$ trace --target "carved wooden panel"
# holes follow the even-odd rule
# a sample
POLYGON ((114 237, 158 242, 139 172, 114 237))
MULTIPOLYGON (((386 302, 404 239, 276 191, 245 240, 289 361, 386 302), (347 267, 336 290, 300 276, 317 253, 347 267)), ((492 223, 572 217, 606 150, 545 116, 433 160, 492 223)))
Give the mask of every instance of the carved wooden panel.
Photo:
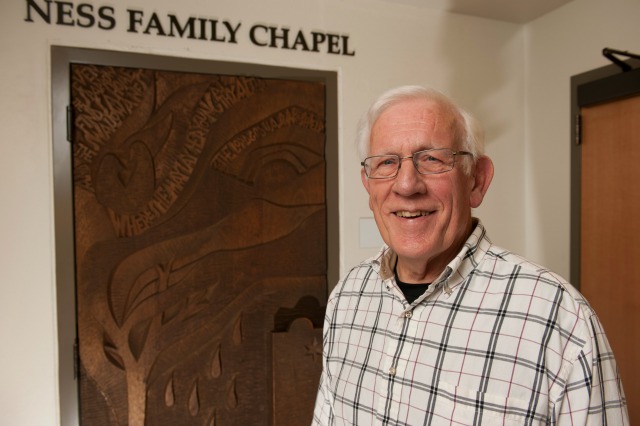
POLYGON ((280 409, 309 417, 320 369, 318 341, 327 289, 327 248, 326 241, 324 87, 322 83, 86 65, 72 65, 74 207, 77 278, 77 314, 81 375, 80 379, 81 419, 83 425, 247 425, 274 424, 274 419, 288 418, 280 409), (304 383, 304 392, 291 392, 297 382, 304 383), (282 404, 281 389, 290 404, 282 404))
POLYGON ((322 341, 322 328, 314 328, 312 321, 304 317, 294 321, 289 329, 273 334, 273 383, 274 389, 273 422, 274 426, 287 426, 310 425, 312 421, 313 409, 318 383, 317 376, 308 372, 314 371, 319 375, 321 371, 322 341), (298 401, 298 404, 292 404, 291 401, 298 401))

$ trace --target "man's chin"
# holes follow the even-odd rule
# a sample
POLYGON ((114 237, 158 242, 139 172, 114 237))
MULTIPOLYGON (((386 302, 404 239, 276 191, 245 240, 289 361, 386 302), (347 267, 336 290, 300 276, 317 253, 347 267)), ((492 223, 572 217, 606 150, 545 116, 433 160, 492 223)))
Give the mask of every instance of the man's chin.
POLYGON ((433 249, 431 246, 426 247, 413 245, 396 241, 395 240, 394 245, 389 245, 398 256, 400 258, 414 262, 418 261, 422 261, 426 262, 434 256, 433 249))

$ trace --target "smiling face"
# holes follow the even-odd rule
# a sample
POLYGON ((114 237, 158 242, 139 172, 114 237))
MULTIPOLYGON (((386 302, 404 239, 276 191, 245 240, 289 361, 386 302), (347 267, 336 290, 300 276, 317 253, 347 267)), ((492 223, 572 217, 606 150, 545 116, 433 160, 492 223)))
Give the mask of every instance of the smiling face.
MULTIPOLYGON (((481 157, 469 175, 465 174, 460 162, 473 160, 467 156, 458 156, 453 170, 441 174, 423 175, 418 173, 410 159, 403 161, 397 177, 390 179, 368 179, 362 170, 362 181, 369 195, 369 204, 383 239, 398 255, 398 271, 403 270, 406 279, 434 280, 459 251, 469 235, 472 227, 471 208, 479 206, 491 180, 493 169, 488 157, 481 157)), ((449 148, 455 151, 461 149, 454 139, 454 115, 430 100, 412 99, 399 102, 387 108, 378 118, 371 130, 369 155, 396 154, 402 157, 409 156, 418 151, 433 148, 449 148)))

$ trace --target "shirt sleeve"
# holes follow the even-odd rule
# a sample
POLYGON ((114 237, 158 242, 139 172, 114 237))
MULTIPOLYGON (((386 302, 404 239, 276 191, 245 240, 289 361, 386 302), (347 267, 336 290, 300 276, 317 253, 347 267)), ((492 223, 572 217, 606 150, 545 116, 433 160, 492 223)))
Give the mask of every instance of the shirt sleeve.
POLYGON ((326 385, 327 382, 325 374, 323 369, 321 376, 316 399, 312 423, 312 426, 325 426, 330 424, 331 412, 331 408, 329 391, 326 385))
POLYGON ((616 425, 625 426, 629 425, 627 406, 616 362, 613 353, 597 316, 593 313, 587 321, 588 336, 584 347, 579 351, 576 359, 571 367, 564 391, 552 410, 554 423, 558 425, 616 425))

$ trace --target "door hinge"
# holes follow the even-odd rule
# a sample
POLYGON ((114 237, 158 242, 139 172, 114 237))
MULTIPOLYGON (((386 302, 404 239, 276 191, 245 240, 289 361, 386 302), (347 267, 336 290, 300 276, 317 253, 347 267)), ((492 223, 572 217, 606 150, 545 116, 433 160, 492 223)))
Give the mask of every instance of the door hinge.
POLYGON ((581 145, 582 127, 582 118, 581 114, 577 114, 575 118, 575 144, 577 145, 581 145))
POLYGON ((73 110, 69 104, 66 109, 66 115, 67 139, 68 142, 72 142, 73 117, 73 110))

